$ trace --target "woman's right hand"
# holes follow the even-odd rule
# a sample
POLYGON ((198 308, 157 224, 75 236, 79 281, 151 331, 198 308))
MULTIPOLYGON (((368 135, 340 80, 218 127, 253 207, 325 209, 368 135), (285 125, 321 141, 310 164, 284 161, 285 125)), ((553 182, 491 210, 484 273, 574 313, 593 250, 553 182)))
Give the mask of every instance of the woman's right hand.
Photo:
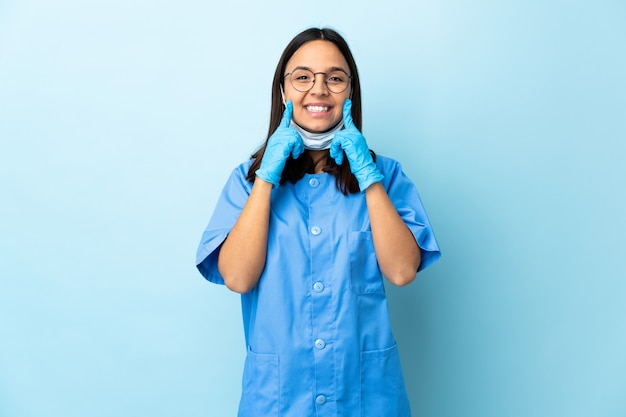
POLYGON ((295 159, 299 157, 304 151, 304 145, 301 137, 297 131, 290 127, 293 109, 292 101, 287 101, 285 105, 285 110, 279 126, 269 139, 264 153, 260 167, 255 173, 257 177, 265 181, 273 184, 275 189, 279 186, 285 164, 287 159, 290 155, 295 159))

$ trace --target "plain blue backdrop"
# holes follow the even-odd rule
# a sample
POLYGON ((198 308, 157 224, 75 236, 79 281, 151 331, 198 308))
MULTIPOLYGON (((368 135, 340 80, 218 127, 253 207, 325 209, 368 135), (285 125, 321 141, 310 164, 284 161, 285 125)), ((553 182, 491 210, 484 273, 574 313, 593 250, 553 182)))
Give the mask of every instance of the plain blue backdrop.
POLYGON ((0 1, 0 417, 200 416, 225 417, 236 414, 245 349, 238 295, 204 281, 194 268, 195 248, 229 172, 261 143, 268 127, 271 77, 283 48, 296 33, 310 26, 332 26, 347 37, 360 69, 364 99, 364 133, 374 151, 398 159, 418 187, 445 255, 407 288, 388 287, 390 307, 414 414, 419 417, 622 417, 626 415, 626 278, 624 263, 626 220, 626 4, 622 1, 459 0, 362 2, 231 1, 227 2, 120 0, 0 1))

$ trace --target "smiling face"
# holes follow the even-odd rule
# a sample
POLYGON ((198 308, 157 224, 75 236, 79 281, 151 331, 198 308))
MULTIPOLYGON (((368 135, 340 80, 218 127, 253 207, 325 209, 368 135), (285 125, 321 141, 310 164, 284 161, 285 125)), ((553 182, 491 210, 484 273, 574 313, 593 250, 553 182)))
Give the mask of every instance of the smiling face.
MULTIPOLYGON (((304 92, 296 90, 290 81, 289 76, 284 79, 284 100, 291 100, 293 104, 293 119, 296 123, 310 132, 317 133, 328 131, 338 124, 342 118, 342 107, 345 100, 350 96, 351 86, 341 93, 330 92, 324 80, 325 76, 321 74, 316 74, 314 86, 308 91, 304 92)), ((349 68, 346 60, 340 51, 332 42, 323 40, 314 40, 306 43, 299 48, 288 61, 284 73, 289 73, 298 68, 306 68, 314 73, 328 73, 335 69, 342 69, 345 73, 350 74, 349 68)))

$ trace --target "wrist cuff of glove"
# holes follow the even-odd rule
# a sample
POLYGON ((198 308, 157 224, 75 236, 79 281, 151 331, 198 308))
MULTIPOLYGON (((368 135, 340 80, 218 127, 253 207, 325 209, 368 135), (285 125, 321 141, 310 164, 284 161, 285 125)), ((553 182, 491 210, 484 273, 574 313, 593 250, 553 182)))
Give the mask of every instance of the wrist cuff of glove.
POLYGON ((384 175, 376 168, 374 171, 366 173, 365 175, 358 175, 356 176, 359 183, 359 187, 362 194, 366 189, 373 184, 381 181, 384 179, 384 175))
POLYGON ((280 180, 281 178, 274 174, 273 174, 261 169, 258 169, 255 173, 256 177, 257 177, 269 183, 273 184, 273 188, 278 188, 280 184, 280 180))

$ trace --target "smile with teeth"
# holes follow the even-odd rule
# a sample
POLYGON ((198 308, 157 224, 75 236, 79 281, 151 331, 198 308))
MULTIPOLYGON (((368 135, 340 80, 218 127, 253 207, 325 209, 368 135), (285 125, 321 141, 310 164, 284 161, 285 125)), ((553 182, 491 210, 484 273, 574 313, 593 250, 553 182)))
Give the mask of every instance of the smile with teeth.
POLYGON ((313 106, 307 106, 305 107, 307 111, 316 113, 327 112, 329 111, 329 107, 325 106, 317 106, 311 105, 313 106))

